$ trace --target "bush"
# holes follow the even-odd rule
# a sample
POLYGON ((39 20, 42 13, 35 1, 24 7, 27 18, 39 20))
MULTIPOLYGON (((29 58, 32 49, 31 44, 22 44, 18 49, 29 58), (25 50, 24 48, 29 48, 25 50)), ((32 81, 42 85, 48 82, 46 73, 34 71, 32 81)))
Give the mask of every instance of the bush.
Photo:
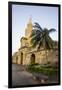
POLYGON ((51 67, 50 68, 48 67, 43 67, 39 66, 41 67, 36 67, 33 65, 34 66, 30 65, 28 66, 28 70, 32 72, 41 73, 49 76, 56 75, 58 72, 58 70, 51 67))

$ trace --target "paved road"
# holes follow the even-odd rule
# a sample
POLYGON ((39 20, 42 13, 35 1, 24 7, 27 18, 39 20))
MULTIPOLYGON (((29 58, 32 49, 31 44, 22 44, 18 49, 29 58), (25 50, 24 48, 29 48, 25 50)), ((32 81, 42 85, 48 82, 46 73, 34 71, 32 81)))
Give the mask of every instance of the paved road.
POLYGON ((14 64, 12 64, 12 84, 13 88, 15 86, 23 85, 21 86, 26 85, 30 85, 39 84, 39 82, 38 81, 33 79, 33 75, 30 73, 24 70, 24 67, 20 65, 14 64))

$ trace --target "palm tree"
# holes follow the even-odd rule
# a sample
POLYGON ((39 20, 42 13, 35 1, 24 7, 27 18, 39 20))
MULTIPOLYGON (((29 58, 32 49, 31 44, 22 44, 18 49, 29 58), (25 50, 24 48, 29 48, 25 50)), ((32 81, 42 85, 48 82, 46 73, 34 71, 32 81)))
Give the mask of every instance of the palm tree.
POLYGON ((36 47, 37 45, 37 50, 39 50, 42 46, 45 50, 46 56, 46 61, 47 59, 47 50, 51 50, 49 49, 53 48, 53 42, 54 42, 50 36, 50 33, 55 32, 53 31, 57 31, 53 28, 48 30, 47 28, 42 29, 40 25, 36 22, 34 23, 36 24, 34 24, 32 32, 30 36, 31 37, 31 41, 32 47, 36 47))

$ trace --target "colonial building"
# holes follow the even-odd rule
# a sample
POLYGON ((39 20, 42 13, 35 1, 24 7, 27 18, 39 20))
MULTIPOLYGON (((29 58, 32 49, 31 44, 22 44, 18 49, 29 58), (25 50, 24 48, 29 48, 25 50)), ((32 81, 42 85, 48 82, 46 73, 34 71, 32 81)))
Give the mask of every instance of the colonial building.
POLYGON ((22 64, 23 65, 27 65, 32 63, 36 63, 43 64, 49 62, 54 62, 58 61, 58 43, 56 42, 55 41, 54 50, 50 49, 52 50, 47 51, 47 55, 48 59, 46 61, 46 57, 45 53, 46 55, 44 48, 42 48, 39 50, 38 51, 36 46, 36 48, 32 48, 30 41, 30 35, 32 31, 33 27, 32 22, 32 20, 30 19, 25 30, 25 37, 22 37, 20 40, 20 49, 19 47, 18 52, 15 52, 12 57, 12 63, 22 64))

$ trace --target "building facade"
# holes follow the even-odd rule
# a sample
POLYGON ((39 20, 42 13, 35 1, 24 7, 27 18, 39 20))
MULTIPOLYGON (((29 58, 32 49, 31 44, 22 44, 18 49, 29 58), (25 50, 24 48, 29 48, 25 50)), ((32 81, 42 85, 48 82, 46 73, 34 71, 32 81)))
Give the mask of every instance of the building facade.
POLYGON ((32 20, 30 19, 27 25, 27 28, 25 30, 25 37, 22 37, 20 40, 20 49, 19 47, 18 52, 15 52, 12 57, 12 63, 15 63, 24 65, 28 65, 32 63, 36 63, 43 64, 49 62, 57 62, 58 60, 58 46, 57 41, 54 46, 56 47, 52 50, 52 49, 47 51, 47 61, 46 59, 46 55, 44 54, 46 54, 44 49, 42 48, 39 50, 37 50, 37 47, 35 48, 32 47, 30 41, 30 34, 31 34, 33 29, 32 20))

